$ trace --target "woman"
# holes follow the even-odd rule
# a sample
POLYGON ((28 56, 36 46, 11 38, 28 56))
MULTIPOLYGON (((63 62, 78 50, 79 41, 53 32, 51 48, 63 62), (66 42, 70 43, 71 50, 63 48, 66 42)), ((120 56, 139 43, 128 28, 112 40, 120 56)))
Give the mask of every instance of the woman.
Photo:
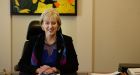
POLYGON ((30 40, 27 47, 26 47, 24 52, 18 64, 20 72, 20 75, 35 75, 48 74, 52 74, 59 73, 62 75, 73 74, 75 75, 78 69, 78 65, 79 65, 76 52, 75 51, 72 41, 72 38, 69 36, 64 35, 59 31, 61 26, 61 20, 58 12, 53 9, 52 9, 45 11, 41 16, 41 22, 40 20, 41 26, 41 27, 44 32, 39 35, 38 36, 37 38, 33 39, 30 40))

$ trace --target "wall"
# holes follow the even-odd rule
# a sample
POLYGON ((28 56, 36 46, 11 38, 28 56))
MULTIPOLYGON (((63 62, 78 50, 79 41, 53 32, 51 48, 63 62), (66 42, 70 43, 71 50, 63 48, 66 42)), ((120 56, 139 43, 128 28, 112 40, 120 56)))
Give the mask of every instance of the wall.
MULTIPOLYGON (((78 56, 79 62, 79 71, 82 72, 91 72, 92 70, 92 38, 92 17, 93 13, 92 12, 93 8, 92 7, 93 0, 87 0, 89 1, 83 0, 78 0, 78 15, 76 16, 61 16, 62 20, 62 27, 63 33, 69 35, 73 37, 73 40, 76 51, 78 56)), ((39 16, 12 16, 12 48, 12 66, 16 65, 18 62, 21 56, 22 51, 24 43, 26 36, 27 28, 30 21, 34 19, 39 19, 39 16)))
POLYGON ((94 54, 94 62, 93 69, 94 67, 94 72, 111 72, 116 71, 119 63, 140 63, 140 59, 139 61, 140 55, 140 33, 140 0, 95 0, 95 7, 94 12, 95 20, 94 25, 95 29, 94 34, 95 32, 95 38, 93 42, 95 42, 95 46, 93 56, 94 54))
MULTIPOLYGON (((140 47, 139 46, 140 42, 139 37, 140 39, 140 29, 139 31, 140 25, 140 21, 139 23, 140 17, 140 4, 139 6, 140 1, 138 0, 94 0, 94 2, 92 2, 92 0, 85 1, 87 0, 78 0, 78 16, 74 17, 62 17, 63 25, 62 24, 63 33, 70 35, 73 37, 74 43, 79 59, 80 64, 80 68, 79 71, 83 72, 92 70, 92 66, 94 72, 111 72, 116 71, 119 63, 140 63, 140 54, 139 56, 140 50, 139 52, 140 47), (94 52, 93 53, 93 57, 91 57, 92 53, 90 52, 94 52), (92 50, 92 46, 93 47, 93 51, 92 50), (93 64, 92 62, 93 59, 93 64)), ((26 32, 27 30, 27 25, 31 19, 38 19, 38 16, 12 16, 12 20, 11 22, 10 15, 9 0, 0 0, 0 10, 2 10, 0 13, 0 66, 0 72, 5 68, 10 71, 11 65, 16 65, 20 57, 25 39, 26 32), (11 54, 11 52, 13 56, 11 59, 11 54), (12 42, 12 47, 11 45, 11 40, 12 42), (12 53, 11 51, 11 47, 12 49, 12 53), (12 64, 11 62, 12 59, 12 64)))
POLYGON ((4 68, 8 71, 12 70, 11 69, 11 26, 10 21, 11 23, 10 18, 10 13, 9 2, 10 4, 9 0, 0 0, 0 8, 1 6, 0 11, 1 9, 0 14, 0 72, 2 72, 4 68))

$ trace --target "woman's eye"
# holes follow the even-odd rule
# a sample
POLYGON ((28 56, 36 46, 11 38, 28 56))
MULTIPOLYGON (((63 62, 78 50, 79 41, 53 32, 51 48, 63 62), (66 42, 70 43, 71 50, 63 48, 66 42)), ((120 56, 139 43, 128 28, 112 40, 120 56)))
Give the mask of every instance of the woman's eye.
POLYGON ((44 23, 48 25, 51 23, 49 22, 44 23))
POLYGON ((54 25, 57 23, 55 22, 45 22, 46 25, 50 25, 48 24, 54 25))
POLYGON ((57 23, 55 22, 51 22, 52 25, 55 25, 57 23))

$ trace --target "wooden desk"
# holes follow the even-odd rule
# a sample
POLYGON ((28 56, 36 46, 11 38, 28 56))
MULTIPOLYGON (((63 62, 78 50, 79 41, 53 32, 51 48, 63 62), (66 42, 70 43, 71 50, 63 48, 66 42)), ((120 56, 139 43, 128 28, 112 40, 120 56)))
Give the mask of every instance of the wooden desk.
POLYGON ((78 73, 78 75, 89 75, 89 73, 78 73))
MULTIPOLYGON (((88 73, 83 73, 79 72, 78 75, 91 75, 88 73)), ((12 75, 19 75, 19 72, 14 72, 16 73, 12 73, 12 75)), ((71 75, 70 73, 69 75, 71 75)))
MULTIPOLYGON (((104 74, 104 73, 99 73, 99 75, 110 75, 110 74, 107 74, 108 73, 104 74)), ((125 73, 122 73, 118 75, 129 75, 125 73)), ((88 75, 95 75, 90 73, 88 75)), ((98 72, 97 75, 98 75, 98 72)), ((95 74, 96 75, 96 74, 95 74)), ((112 75, 112 74, 111 75, 112 75)))

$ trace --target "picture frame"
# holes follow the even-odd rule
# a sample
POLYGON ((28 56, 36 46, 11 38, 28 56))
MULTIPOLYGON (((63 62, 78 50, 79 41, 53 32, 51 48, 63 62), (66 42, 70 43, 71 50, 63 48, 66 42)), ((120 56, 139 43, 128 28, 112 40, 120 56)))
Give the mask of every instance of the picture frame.
POLYGON ((51 8, 55 8, 60 14, 60 15, 69 16, 77 16, 77 0, 11 0, 10 3, 11 8, 10 11, 11 15, 39 15, 47 9, 51 8))

